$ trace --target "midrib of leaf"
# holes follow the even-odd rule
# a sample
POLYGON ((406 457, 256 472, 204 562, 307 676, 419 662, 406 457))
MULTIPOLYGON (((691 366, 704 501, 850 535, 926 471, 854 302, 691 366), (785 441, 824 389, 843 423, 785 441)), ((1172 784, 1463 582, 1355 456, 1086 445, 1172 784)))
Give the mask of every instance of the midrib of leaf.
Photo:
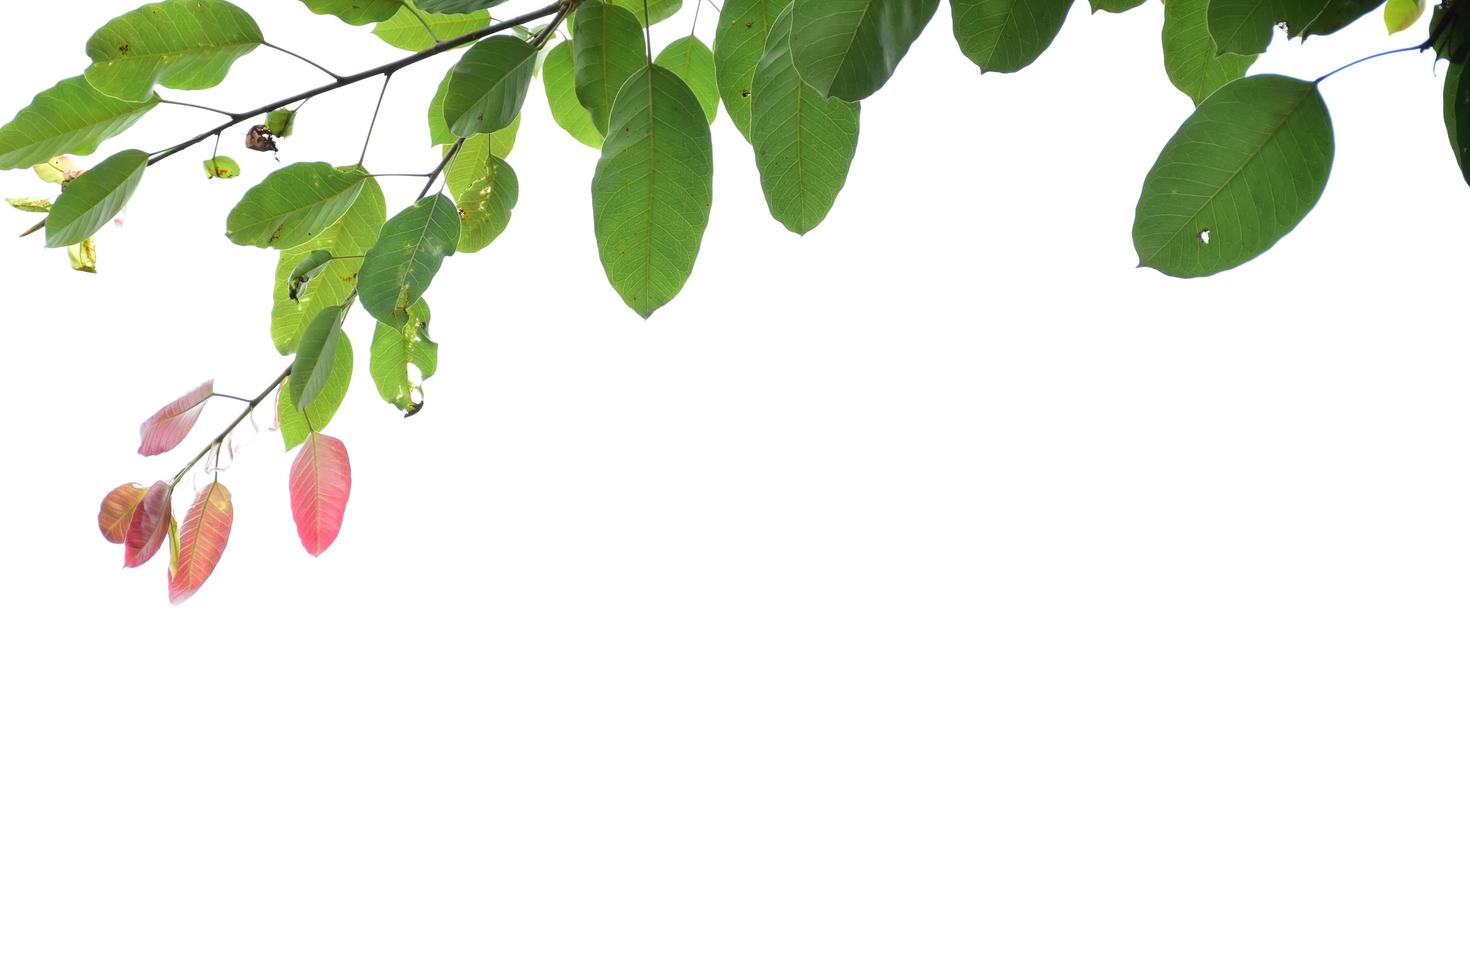
POLYGON ((1175 241, 1189 226, 1195 222, 1203 211, 1212 205, 1218 196, 1237 179, 1240 175, 1279 134, 1304 105, 1308 95, 1316 92, 1315 85, 1305 87, 1303 96, 1297 103, 1267 135, 1261 142, 1215 191, 1180 226, 1162 245, 1149 255, 1145 265, 1152 261, 1175 241))
POLYGON ((192 582, 193 567, 206 523, 206 518, 211 512, 211 505, 214 493, 219 486, 217 479, 211 486, 200 510, 198 523, 195 528, 195 532, 189 543, 187 554, 181 554, 179 562, 179 575, 187 582, 192 582))
MULTIPOLYGON (((862 10, 850 35, 848 43, 843 50, 841 59, 839 63, 839 67, 846 64, 848 58, 856 44, 856 40, 869 15, 875 0, 865 0, 862 10)), ((766 30, 769 35, 769 23, 766 30)), ((828 97, 830 97, 830 85, 829 92, 828 97)))
POLYGON ((1000 28, 996 33, 995 37, 987 56, 987 60, 993 60, 996 56, 1002 40, 1007 30, 1013 23, 1016 9, 1020 0, 1011 0, 1006 9, 1005 17, 1000 28))
POLYGON ((650 302, 652 289, 652 270, 654 249, 652 242, 654 235, 654 203, 656 186, 657 162, 657 151, 655 117, 656 113, 654 91, 654 69, 651 61, 645 69, 648 91, 649 174, 647 204, 647 239, 645 256, 644 303, 650 302))

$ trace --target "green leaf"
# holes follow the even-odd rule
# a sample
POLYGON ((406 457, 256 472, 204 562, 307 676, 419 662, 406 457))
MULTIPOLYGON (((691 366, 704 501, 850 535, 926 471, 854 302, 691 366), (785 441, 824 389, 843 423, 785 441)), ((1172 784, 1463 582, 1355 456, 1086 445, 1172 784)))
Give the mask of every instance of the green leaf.
POLYGON ((345 303, 355 288, 363 256, 377 239, 386 219, 384 195, 376 180, 369 179, 352 207, 333 225, 320 235, 304 245, 282 251, 277 262, 274 284, 271 329, 272 338, 278 351, 284 355, 293 352, 306 325, 324 308, 345 303), (290 294, 290 278, 302 261, 317 250, 330 252, 335 259, 313 279, 309 291, 299 302, 292 300, 290 294))
POLYGON ((281 434, 287 451, 305 442, 311 432, 321 432, 328 426, 343 402, 350 386, 354 364, 353 349, 346 331, 340 334, 332 364, 332 370, 321 390, 304 411, 295 407, 290 378, 282 385, 277 404, 281 434))
POLYGON ((377 242, 368 252, 361 269, 358 284, 363 307, 378 320, 396 324, 404 323, 409 307, 423 295, 445 259, 456 251, 460 230, 458 211, 453 201, 442 193, 417 202, 388 220, 377 242))
POLYGON ((421 12, 410 3, 404 2, 402 8, 390 19, 378 24, 372 32, 391 46, 405 50, 423 51, 439 43, 488 27, 490 20, 489 15, 483 12, 447 15, 421 12))
POLYGON ((1451 63, 1446 71, 1444 83, 1444 118, 1447 134, 1453 154, 1466 182, 1470 184, 1470 75, 1461 64, 1451 63))
POLYGON ((1409 29, 1423 16, 1427 6, 1426 0, 1389 0, 1383 9, 1386 28, 1390 35, 1409 29))
POLYGON ((325 249, 316 249, 304 257, 291 271, 288 280, 288 294, 291 299, 299 302, 306 296, 310 282, 324 271, 333 258, 331 252, 325 249))
POLYGON ((824 97, 834 97, 850 102, 862 101, 883 86, 937 9, 938 0, 794 0, 791 50, 798 73, 824 97))
POLYGON ((713 124, 717 115, 720 99, 716 79, 716 72, 713 53, 701 40, 689 34, 671 42, 655 58, 656 63, 668 69, 681 78, 699 100, 709 123, 713 124))
POLYGON ((91 154, 106 140, 124 131, 160 102, 158 96, 150 92, 144 101, 127 101, 113 98, 97 91, 81 75, 62 81, 40 93, 6 125, 0 128, 0 169, 14 169, 35 166, 63 153, 91 154))
POLYGON ((681 9, 682 0, 646 0, 648 16, 645 20, 645 0, 609 0, 612 5, 620 7, 635 15, 641 27, 659 23, 671 17, 681 9))
POLYGON ((52 248, 80 243, 100 230, 123 209, 140 184, 148 164, 149 153, 139 150, 126 150, 111 156, 66 184, 64 191, 53 206, 46 224, 46 245, 52 248))
POLYGON ((828 213, 844 183, 857 146, 860 106, 835 99, 825 100, 796 74, 790 51, 791 8, 780 14, 769 35, 766 52, 755 72, 752 88, 752 138, 763 191, 772 215, 794 233, 803 234, 817 226, 828 213))
POLYGON ((82 172, 71 158, 67 156, 59 156, 33 167, 33 172, 43 181, 53 184, 66 184, 82 172))
POLYGON ((213 157, 204 161, 203 166, 208 179, 232 179, 240 176, 241 170, 237 161, 230 157, 221 155, 213 157))
POLYGON ((1140 6, 1146 0, 1090 0, 1090 5, 1093 13, 1101 12, 1122 13, 1140 6))
POLYGON ((1383 0, 1329 0, 1324 4, 1319 0, 1304 8, 1310 16, 1305 20, 1294 20, 1290 14, 1287 18, 1291 37, 1301 37, 1329 35, 1341 30, 1383 4, 1383 0), (1312 11, 1313 6, 1318 9, 1312 11))
POLYGON ((408 416, 415 414, 423 407, 423 382, 433 376, 437 369, 437 344, 429 339, 427 331, 430 315, 428 304, 421 300, 411 307, 406 322, 400 327, 380 322, 376 326, 370 354, 370 372, 379 393, 384 400, 397 407, 408 416), (417 382, 409 375, 410 366, 418 370, 419 378, 417 382))
MULTIPOLYGON (((1207 23, 1218 53, 1259 54, 1267 49, 1276 24, 1286 23, 1289 36, 1302 36, 1308 33, 1331 33, 1327 21, 1337 19, 1340 13, 1329 0, 1210 0, 1207 23), (1321 30, 1313 30, 1308 27, 1319 18, 1323 19, 1321 30)), ((1373 0, 1374 7, 1382 0, 1373 0)), ((1363 0, 1351 0, 1359 4, 1363 0)))
POLYGON ((418 8, 426 13, 449 14, 463 14, 482 10, 499 5, 505 0, 418 0, 418 8))
POLYGON ((301 0, 312 12, 325 15, 333 15, 351 25, 358 26, 385 21, 391 18, 401 10, 401 0, 301 0))
POLYGON ((94 239, 88 238, 79 243, 67 247, 67 251, 70 265, 73 270, 87 273, 97 273, 97 259, 94 239))
POLYGON ((595 233, 602 262, 611 284, 630 307, 645 318, 678 294, 692 270, 708 220, 712 197, 713 161, 709 126, 696 97, 674 73, 654 64, 639 70, 622 88, 612 110, 609 131, 592 183, 595 233))
POLYGON ((278 109, 267 113, 265 125, 271 134, 280 138, 286 138, 293 135, 297 111, 286 109, 278 109))
POLYGON ((963 53, 984 71, 1016 72, 1032 64, 1054 40, 1066 19, 1072 0, 951 0, 954 35, 963 53))
POLYGON ((646 60, 644 35, 638 21, 624 8, 597 2, 589 2, 580 8, 573 44, 576 94, 582 105, 587 108, 599 133, 607 134, 610 111, 620 89, 627 80, 644 67, 646 60))
POLYGON ((1133 228, 1134 242, 1141 264, 1178 277, 1204 276, 1237 266, 1266 251, 1300 222, 1321 196, 1331 168, 1334 146, 1330 116, 1315 84, 1278 75, 1250 76, 1226 85, 1201 104, 1170 139, 1144 181, 1133 228))
POLYGON ((721 9, 714 41, 714 54, 718 88, 727 112, 741 134, 750 141, 751 87, 755 70, 763 55, 769 31, 777 16, 790 5, 790 0, 728 0, 721 9))
POLYGON ((85 50, 92 63, 85 73, 86 80, 101 93, 137 103, 153 97, 153 86, 160 84, 180 90, 208 89, 223 81, 234 61, 264 42, 259 27, 248 13, 225 0, 163 0, 143 6, 113 19, 92 35, 85 50))
POLYGON ((507 226, 518 197, 518 180, 514 171, 504 159, 492 153, 491 136, 482 134, 468 139, 446 171, 446 185, 458 208, 461 226, 456 252, 475 253, 487 247, 507 226))
POLYGON ((345 306, 325 308, 310 322, 302 335, 291 371, 295 383, 292 387, 292 402, 299 411, 307 409, 323 390, 332 372, 337 349, 343 334, 343 325, 349 308, 345 306))
POLYGON ((480 133, 488 133, 505 128, 518 116, 532 80, 537 50, 519 38, 497 35, 479 42, 469 49, 449 73, 442 110, 450 130, 458 136, 468 137, 480 133))
POLYGON ((289 165, 273 173, 248 191, 227 217, 226 235, 237 245, 288 249, 306 243, 335 223, 350 209, 371 177, 362 167, 337 168, 323 162, 305 162, 289 165))
POLYGON ((1207 12, 1210 0, 1169 0, 1166 4, 1162 39, 1166 72, 1172 83, 1197 105, 1222 86, 1243 76, 1255 60, 1255 55, 1217 54, 1207 26, 1207 12))
POLYGON ((48 213, 51 209, 53 201, 43 198, 12 198, 6 197, 5 202, 14 208, 23 212, 34 213, 48 213))
POLYGON ((593 148, 601 148, 602 136, 594 123, 590 112, 581 104, 576 95, 573 51, 571 42, 561 42, 550 51, 543 66, 543 83, 550 111, 557 124, 581 143, 593 148))

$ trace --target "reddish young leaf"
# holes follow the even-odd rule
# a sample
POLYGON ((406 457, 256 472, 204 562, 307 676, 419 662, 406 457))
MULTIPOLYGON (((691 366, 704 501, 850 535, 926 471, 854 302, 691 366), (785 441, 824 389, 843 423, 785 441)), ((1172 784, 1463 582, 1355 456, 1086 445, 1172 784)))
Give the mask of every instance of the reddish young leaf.
POLYGON ((125 536, 125 568, 140 567, 156 554, 167 536, 169 521, 171 517, 171 487, 167 482, 159 481, 152 485, 134 511, 125 536))
POLYGON ((231 495, 223 484, 215 482, 199 493, 185 517, 180 536, 177 566, 169 572, 169 597, 173 604, 181 603, 195 593, 213 572, 226 546, 232 526, 233 512, 231 495))
POLYGON ((99 527, 104 537, 110 542, 116 544, 124 544, 128 527, 135 510, 147 492, 147 488, 135 483, 127 483, 119 486, 107 494, 102 503, 98 519, 99 527))
POLYGON ((206 401, 213 395, 213 381, 211 380, 165 406, 140 425, 141 444, 138 452, 144 456, 154 456, 168 451, 179 445, 187 436, 196 422, 206 401))
POLYGON ((338 439, 318 433, 311 433, 293 461, 290 476, 290 494, 293 515, 301 542, 310 554, 317 557, 332 544, 340 530, 351 487, 350 463, 345 445, 338 439))

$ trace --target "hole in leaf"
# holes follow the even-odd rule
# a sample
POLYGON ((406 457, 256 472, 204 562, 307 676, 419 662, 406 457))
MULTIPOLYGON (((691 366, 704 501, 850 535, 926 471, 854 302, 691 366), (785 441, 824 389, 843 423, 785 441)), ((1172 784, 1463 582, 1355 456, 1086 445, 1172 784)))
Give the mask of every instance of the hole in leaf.
POLYGON ((1209 245, 1211 240, 1211 233, 1209 228, 1205 228, 1200 230, 1198 238, 1203 245, 1209 245))

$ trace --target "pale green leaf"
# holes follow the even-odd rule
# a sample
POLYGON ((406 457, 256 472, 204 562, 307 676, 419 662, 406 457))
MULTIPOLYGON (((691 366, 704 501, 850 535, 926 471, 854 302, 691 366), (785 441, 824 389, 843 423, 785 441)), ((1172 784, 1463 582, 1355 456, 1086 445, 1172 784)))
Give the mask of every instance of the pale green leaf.
POLYGON ((223 81, 234 61, 256 48, 264 40, 257 24, 247 12, 225 0, 159 0, 114 18, 91 36, 85 51, 92 62, 84 77, 97 90, 115 98, 138 102, 152 98, 155 84, 183 90, 209 89, 223 81))
POLYGON ((777 16, 790 6, 791 0, 728 0, 721 9, 715 35, 714 52, 718 88, 727 112, 741 134, 750 141, 751 87, 755 70, 763 55, 769 31, 777 16))
POLYGON ((81 75, 62 81, 42 92, 10 122, 0 129, 0 169, 15 169, 41 164, 63 153, 90 154, 105 140, 124 131, 160 102, 158 96, 150 92, 144 101, 129 101, 112 98, 97 91, 81 75))
POLYGON ((51 209, 52 201, 45 198, 12 198, 6 197, 6 203, 20 211, 32 213, 48 213, 51 209))
POLYGON ((1385 27, 1390 35, 1409 29, 1422 17, 1427 7, 1427 0, 1389 0, 1384 8, 1385 27))
POLYGON ((1015 72, 1027 67, 1039 57, 1052 42, 1065 21, 1073 0, 951 0, 954 36, 963 53, 984 71, 1015 72))
POLYGON ((460 233, 458 209, 452 200, 442 193, 419 201, 390 219, 384 226, 378 241, 368 252, 359 274, 358 286, 363 307, 378 320, 396 324, 404 323, 409 307, 423 295, 447 256, 455 253, 460 233))
POLYGON ((348 335, 343 331, 338 340, 330 374, 319 392, 303 412, 295 407, 290 378, 282 385, 277 404, 280 431, 287 451, 306 441, 310 433, 323 431, 338 411, 349 389, 353 371, 353 349, 348 335))
POLYGON ((682 0, 609 0, 613 5, 619 6, 633 14, 637 19, 641 27, 651 24, 657 24, 671 17, 681 9, 682 0), (647 10, 647 15, 645 18, 645 5, 647 10))
POLYGON ((1191 98, 1196 106, 1222 86, 1243 76, 1255 60, 1255 55, 1217 54, 1207 26, 1207 10, 1211 0, 1169 0, 1166 4, 1162 40, 1166 73, 1175 86, 1191 98))
POLYGON ((446 171, 447 187, 459 210, 461 229, 456 252, 473 253, 484 249, 507 227, 519 193, 518 180, 514 171, 506 161, 492 153, 489 136, 484 134, 468 139, 446 171))
POLYGON ((239 245, 287 249, 306 243, 335 223, 350 209, 371 177, 362 167, 337 168, 323 162, 304 162, 289 165, 273 173, 246 193, 227 218, 226 233, 231 241, 239 245))
POLYGON ((307 255, 291 270, 288 280, 288 295, 290 299, 299 302, 307 295, 311 281, 323 273, 334 259, 331 252, 325 249, 315 249, 307 255))
POLYGON ((95 241, 91 237, 79 243, 67 246, 67 252, 71 268, 75 271, 87 273, 96 273, 98 268, 95 241))
POLYGON ((78 244, 100 230, 124 208, 141 182, 148 164, 149 154, 141 150, 125 150, 111 156, 66 184, 64 191, 54 204, 46 223, 46 245, 51 248, 78 244))
POLYGON ((286 138, 292 136, 294 132, 294 125, 297 112, 289 109, 278 109, 267 113, 265 125, 271 134, 280 138, 286 138))
POLYGON ((241 170, 239 164, 231 157, 220 155, 208 159, 203 162, 204 170, 208 179, 232 179, 240 176, 241 170))
POLYGON ((661 50, 655 59, 656 63, 668 69, 681 78, 695 95, 704 110, 707 119, 712 125, 715 120, 720 100, 716 79, 716 72, 713 53, 701 40, 694 36, 688 35, 675 40, 661 50))
POLYGON ((593 148, 601 148, 602 136, 594 123, 590 113, 577 98, 575 87, 575 72, 572 42, 561 42, 550 51, 543 66, 543 82, 550 111, 557 124, 581 143, 593 148))

